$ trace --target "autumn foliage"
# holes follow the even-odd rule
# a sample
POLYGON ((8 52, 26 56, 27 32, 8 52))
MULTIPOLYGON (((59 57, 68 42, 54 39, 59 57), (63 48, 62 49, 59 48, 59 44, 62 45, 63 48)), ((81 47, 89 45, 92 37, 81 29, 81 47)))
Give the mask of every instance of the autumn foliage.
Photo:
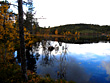
MULTIPOLYGON (((10 83, 16 82, 20 82, 20 78, 22 81, 22 74, 20 68, 21 67, 13 62, 9 62, 14 59, 14 51, 17 49, 19 49, 20 45, 19 33, 18 22, 16 19, 13 20, 11 16, 15 15, 14 16, 14 18, 18 18, 16 17, 18 16, 12 13, 14 12, 10 12, 9 9, 9 5, 5 4, 1 4, 0 9, 0 76, 1 74, 0 79, 0 83, 5 82, 7 83, 12 82, 10 83), (20 74, 18 77, 17 74, 20 74)), ((25 37, 24 35, 25 40, 25 44, 26 42, 25 46, 28 46, 32 44, 33 43, 32 38, 32 37, 28 31, 27 31, 25 27, 24 26, 24 31, 25 37)))
MULTIPOLYGON (((22 77, 22 73, 20 69, 21 69, 19 65, 15 62, 11 63, 10 60, 12 60, 14 57, 14 52, 17 48, 18 50, 20 46, 20 44, 19 34, 18 21, 14 19, 14 21, 12 20, 10 20, 10 16, 12 16, 13 12, 9 12, 8 9, 9 11, 9 5, 8 5, 5 4, 0 6, 0 83, 24 83, 25 80, 22 77)), ((55 81, 50 78, 51 77, 46 76, 45 78, 43 77, 41 77, 37 75, 33 72, 32 73, 29 69, 27 72, 28 78, 29 78, 27 82, 25 82, 25 83, 60 83, 65 82, 63 83, 68 83, 67 81, 61 80, 57 80, 55 81)), ((32 42, 33 43, 31 34, 26 29, 26 27, 24 27, 24 32, 25 44, 26 48, 27 46, 31 46, 32 42)), ((57 36, 58 32, 58 31, 56 31, 55 33, 57 36)), ((16 14, 14 17, 17 18, 16 14)))
MULTIPOLYGON (((0 49, 0 54, 2 54, 1 57, 4 57, 4 53, 5 55, 6 53, 5 58, 10 59, 12 58, 12 55, 16 48, 17 47, 19 47, 19 32, 18 23, 15 19, 15 23, 13 20, 10 20, 10 17, 12 14, 13 13, 8 11, 9 7, 8 5, 3 5, 1 6, 0 7, 0 44, 1 42, 0 47, 1 51, 0 49), (16 26, 13 26, 14 25, 16 26)), ((24 28, 25 36, 24 36, 26 44, 25 45, 27 46, 31 44, 32 43, 31 39, 31 35, 30 34, 26 29, 24 26, 24 28)))

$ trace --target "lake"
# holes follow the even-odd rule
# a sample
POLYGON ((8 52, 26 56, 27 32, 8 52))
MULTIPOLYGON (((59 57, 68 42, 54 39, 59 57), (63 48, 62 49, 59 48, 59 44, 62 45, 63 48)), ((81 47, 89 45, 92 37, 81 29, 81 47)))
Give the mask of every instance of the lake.
POLYGON ((42 42, 36 42, 32 47, 31 49, 30 47, 26 50, 27 58, 27 68, 35 72, 36 72, 36 74, 43 76, 49 75, 51 78, 56 79, 64 79, 68 81, 73 81, 77 83, 110 83, 110 44, 109 42, 103 43, 105 42, 91 43, 80 44, 68 43, 53 41, 49 41, 51 40, 46 41, 42 40, 42 42))

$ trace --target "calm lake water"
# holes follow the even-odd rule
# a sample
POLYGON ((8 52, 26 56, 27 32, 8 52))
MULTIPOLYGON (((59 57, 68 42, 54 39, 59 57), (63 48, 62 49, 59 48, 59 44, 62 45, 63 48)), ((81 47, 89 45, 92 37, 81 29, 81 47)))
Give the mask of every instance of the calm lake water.
POLYGON ((32 46, 32 50, 27 49, 27 54, 28 52, 30 53, 30 57, 26 58, 28 59, 27 64, 27 68, 30 69, 34 71, 38 74, 44 76, 47 74, 50 75, 51 78, 56 79, 64 79, 70 81, 74 81, 77 83, 110 83, 110 43, 105 43, 101 42, 97 43, 83 44, 75 44, 65 43, 53 41, 41 41, 43 42, 38 42, 34 45, 32 46))

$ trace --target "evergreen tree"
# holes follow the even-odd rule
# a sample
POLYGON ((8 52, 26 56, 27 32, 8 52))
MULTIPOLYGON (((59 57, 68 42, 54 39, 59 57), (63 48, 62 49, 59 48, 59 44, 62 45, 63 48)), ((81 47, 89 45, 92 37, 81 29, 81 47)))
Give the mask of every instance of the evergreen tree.
POLYGON ((34 15, 33 10, 34 12, 33 1, 34 0, 28 0, 27 4, 26 4, 28 8, 28 10, 25 15, 26 15, 26 19, 24 20, 24 24, 27 29, 28 30, 29 30, 32 35, 33 22, 34 24, 33 20, 35 18, 33 17, 34 15))

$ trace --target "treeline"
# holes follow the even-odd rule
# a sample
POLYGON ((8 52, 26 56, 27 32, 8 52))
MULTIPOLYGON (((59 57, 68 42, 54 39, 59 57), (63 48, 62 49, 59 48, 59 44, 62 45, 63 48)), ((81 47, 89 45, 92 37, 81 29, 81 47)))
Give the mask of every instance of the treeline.
POLYGON ((108 25, 104 26, 89 24, 67 24, 69 25, 55 26, 57 27, 45 28, 37 28, 36 33, 36 34, 40 34, 38 33, 43 34, 50 34, 50 35, 54 34, 58 35, 56 34, 61 35, 66 35, 79 34, 77 33, 84 34, 100 34, 104 33, 109 34, 110 32, 110 26, 106 26, 108 25))

